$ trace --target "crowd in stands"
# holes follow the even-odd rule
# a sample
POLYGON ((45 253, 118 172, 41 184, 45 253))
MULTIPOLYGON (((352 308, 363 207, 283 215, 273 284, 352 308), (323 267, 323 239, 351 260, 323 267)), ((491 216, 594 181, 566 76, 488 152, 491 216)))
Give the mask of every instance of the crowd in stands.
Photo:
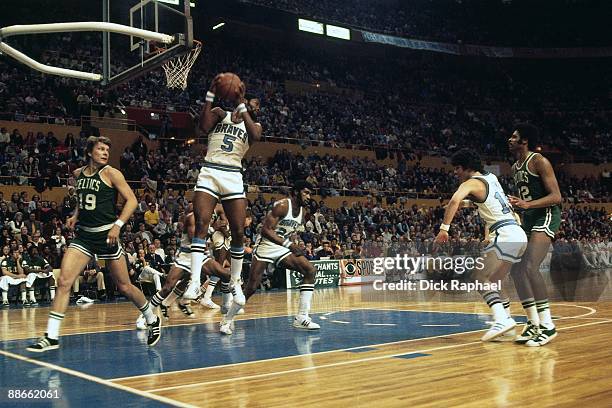
MULTIPOLYGON (((353 259, 406 254, 415 255, 432 253, 433 241, 444 212, 443 206, 424 208, 401 201, 384 207, 375 198, 369 198, 364 202, 343 202, 341 207, 335 209, 327 207, 324 201, 311 201, 305 215, 303 229, 291 237, 302 249, 308 259, 353 259)), ((38 300, 52 298, 56 279, 50 270, 59 268, 67 246, 73 237, 73 232, 65 228, 65 220, 76 207, 76 198, 71 190, 61 204, 41 200, 39 195, 28 197, 26 192, 12 194, 8 201, 0 191, 0 219, 2 223, 0 238, 2 276, 15 278, 11 285, 21 285, 23 303, 34 303, 38 300), (46 286, 34 285, 36 278, 27 275, 50 272, 40 279, 47 282, 46 286), (33 264, 40 265, 39 269, 31 269, 33 264)), ((143 281, 150 282, 159 290, 160 280, 168 271, 180 242, 182 230, 181 218, 189 204, 182 193, 169 187, 162 196, 147 189, 137 194, 138 208, 122 230, 121 238, 130 267, 130 275, 134 282, 143 281)), ((557 235, 556 252, 569 254, 580 251, 583 266, 594 268, 610 266, 612 226, 605 209, 570 207, 563 210, 561 228, 557 235)), ((477 254, 481 244, 484 226, 474 207, 460 209, 454 220, 451 241, 436 251, 450 255, 477 254)), ((274 199, 266 201, 261 194, 249 203, 245 233, 246 260, 249 261, 264 216, 270 209, 274 199)), ((75 293, 88 284, 94 286, 100 299, 112 285, 104 269, 92 262, 74 286, 75 293)), ((8 294, 8 286, 2 278, 1 292, 8 294)))
MULTIPOLYGON (((95 84, 57 77, 45 76, 7 60, 0 61, 0 96, 0 110, 13 119, 32 122, 75 123, 94 108, 99 114, 112 114, 118 104, 140 107, 161 107, 168 110, 184 110, 191 106, 199 109, 203 93, 216 73, 226 71, 237 72, 246 81, 249 92, 262 97, 261 120, 266 138, 294 139, 303 144, 382 146, 400 150, 407 155, 418 154, 449 155, 458 145, 477 147, 486 155, 504 158, 508 156, 506 142, 513 123, 528 120, 542 128, 542 144, 547 151, 568 152, 580 160, 606 162, 609 155, 605 142, 609 139, 612 116, 606 84, 610 82, 606 63, 571 62, 560 66, 549 61, 527 63, 488 61, 484 63, 463 58, 412 52, 402 59, 392 55, 393 64, 385 64, 373 58, 362 57, 364 63, 353 64, 354 57, 342 54, 331 57, 322 51, 296 49, 244 39, 248 45, 237 50, 224 46, 235 38, 211 38, 191 74, 188 88, 183 93, 166 89, 163 73, 159 70, 105 93, 95 84), (344 88, 349 94, 337 95, 321 92, 298 94, 288 91, 284 84, 287 79, 344 88), (601 77, 603 82, 590 81, 594 77, 601 77)), ((98 46, 82 47, 99 42, 68 35, 59 35, 41 51, 42 61, 77 69, 101 71, 98 46)))
POLYGON ((440 1, 420 0, 408 2, 397 0, 354 0, 348 5, 341 0, 240 0, 240 1, 287 11, 303 17, 310 17, 326 23, 336 23, 392 35, 444 42, 506 46, 565 47, 574 46, 607 45, 599 30, 606 24, 599 12, 606 12, 601 2, 549 1, 535 3, 518 0, 491 1, 469 0, 440 1))
MULTIPOLYGON (((283 149, 268 160, 258 157, 249 157, 245 162, 245 181, 250 192, 275 192, 279 187, 288 185, 291 172, 309 175, 309 180, 322 196, 385 196, 389 204, 404 198, 428 197, 433 198, 447 197, 456 189, 457 183, 451 172, 443 169, 423 167, 418 163, 419 156, 394 155, 395 160, 386 165, 380 161, 355 156, 351 158, 314 153, 306 155, 292 153, 283 149)), ((24 136, 16 129, 0 128, 0 184, 33 185, 38 191, 59 186, 74 186, 73 170, 85 164, 84 150, 86 141, 86 133, 58 135, 29 132, 24 136)), ((184 148, 162 142, 158 149, 150 151, 141 138, 125 149, 120 159, 120 168, 135 188, 145 185, 154 191, 163 192, 166 186, 172 186, 178 190, 187 190, 195 183, 202 163, 203 151, 193 148, 184 148)), ((565 199, 570 203, 587 202, 609 202, 612 198, 610 194, 610 175, 606 171, 597 177, 572 178, 559 171, 557 177, 565 199)), ((508 176, 499 177, 508 192, 512 192, 513 184, 508 176)))

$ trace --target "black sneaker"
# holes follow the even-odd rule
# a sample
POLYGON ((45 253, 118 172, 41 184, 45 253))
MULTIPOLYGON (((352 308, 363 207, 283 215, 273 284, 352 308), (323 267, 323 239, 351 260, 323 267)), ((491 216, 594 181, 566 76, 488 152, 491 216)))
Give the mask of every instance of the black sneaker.
POLYGON ((524 344, 526 343, 539 333, 538 326, 533 324, 531 321, 527 321, 520 335, 516 337, 515 342, 516 343, 520 344, 524 344))
POLYGON ((23 301, 22 304, 23 307, 26 308, 31 306, 30 302, 27 300, 25 301, 23 301))
POLYGON ((59 347, 59 341, 57 340, 51 339, 47 337, 47 332, 43 337, 39 338, 37 342, 27 347, 27 351, 33 352, 40 353, 51 350, 58 349, 59 347))
POLYGON ((10 307, 10 305, 8 301, 6 302, 2 302, 1 306, 2 308, 6 308, 10 307))
POLYGON ((160 307, 162 314, 164 317, 165 318, 169 318, 168 309, 168 307, 163 305, 160 305, 160 307))
POLYGON ((189 304, 181 304, 179 301, 178 306, 180 310, 185 316, 189 317, 193 315, 194 313, 189 304))
POLYGON ((161 335, 161 320, 158 316, 156 322, 152 323, 153 324, 148 324, 148 338, 147 342, 148 346, 153 346, 159 342, 161 335))

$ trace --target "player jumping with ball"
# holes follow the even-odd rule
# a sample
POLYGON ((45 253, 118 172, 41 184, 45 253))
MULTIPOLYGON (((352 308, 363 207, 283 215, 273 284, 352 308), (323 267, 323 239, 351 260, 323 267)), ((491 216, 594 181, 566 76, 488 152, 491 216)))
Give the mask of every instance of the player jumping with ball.
POLYGON ((245 301, 240 284, 244 251, 244 226, 247 205, 242 176, 242 160, 250 145, 261 138, 262 128, 256 121, 256 116, 259 111, 259 100, 255 98, 245 101, 245 86, 235 74, 221 74, 216 76, 206 96, 206 103, 201 114, 200 129, 208 135, 208 150, 196 184, 193 201, 195 220, 195 234, 191 244, 191 266, 192 280, 184 295, 188 299, 197 299, 200 285, 200 271, 206 252, 207 229, 216 204, 221 201, 228 220, 232 237, 230 249, 231 261, 230 269, 233 287, 234 301, 243 305, 245 301), (218 90, 221 95, 228 96, 236 101, 241 102, 233 112, 225 111, 218 107, 211 107, 218 90))

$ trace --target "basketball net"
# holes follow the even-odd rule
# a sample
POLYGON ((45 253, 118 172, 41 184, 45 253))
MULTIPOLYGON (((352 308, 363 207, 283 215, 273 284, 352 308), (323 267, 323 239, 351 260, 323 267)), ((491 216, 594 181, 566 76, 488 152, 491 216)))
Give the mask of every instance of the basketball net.
POLYGON ((180 89, 185 90, 187 86, 189 73, 200 53, 202 48, 202 42, 193 39, 193 48, 184 54, 169 60, 162 65, 164 71, 166 76, 166 86, 170 89, 180 89))

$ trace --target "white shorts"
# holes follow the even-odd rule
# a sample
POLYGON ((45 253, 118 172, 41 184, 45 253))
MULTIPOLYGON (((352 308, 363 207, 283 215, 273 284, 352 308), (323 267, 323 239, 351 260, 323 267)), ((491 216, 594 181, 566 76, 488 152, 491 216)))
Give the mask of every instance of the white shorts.
POLYGON ((4 291, 8 291, 10 285, 15 286, 13 285, 18 285, 22 283, 27 281, 27 279, 25 278, 19 278, 19 279, 8 276, 1 276, 0 279, 0 289, 4 291))
POLYGON ((245 194, 241 169, 236 167, 216 164, 206 162, 200 171, 194 191, 206 193, 221 201, 242 198, 246 198, 245 194))
POLYGON ((513 223, 506 223, 501 226, 490 231, 489 236, 490 244, 482 251, 485 253, 492 251, 494 251, 498 259, 512 263, 516 263, 520 262, 522 256, 527 248, 528 240, 524 230, 515 222, 513 223))
POLYGON ((267 240, 262 239, 259 244, 255 246, 253 254, 255 259, 268 263, 272 263, 276 266, 284 259, 292 253, 288 248, 274 243, 267 240))
POLYGON ((231 242, 231 236, 225 237, 223 233, 220 231, 215 231, 212 235, 211 239, 212 241, 214 250, 216 251, 222 248, 223 248, 229 251, 231 242))
POLYGON ((48 273, 46 272, 29 273, 27 276, 27 281, 26 285, 28 288, 31 287, 36 279, 46 279, 52 277, 54 277, 53 273, 50 270, 48 273))
MULTIPOLYGON (((190 274, 191 268, 191 253, 186 251, 180 250, 177 255, 173 263, 173 267, 176 267, 190 274)), ((202 264, 203 265, 211 259, 208 254, 205 254, 204 260, 202 264)))

